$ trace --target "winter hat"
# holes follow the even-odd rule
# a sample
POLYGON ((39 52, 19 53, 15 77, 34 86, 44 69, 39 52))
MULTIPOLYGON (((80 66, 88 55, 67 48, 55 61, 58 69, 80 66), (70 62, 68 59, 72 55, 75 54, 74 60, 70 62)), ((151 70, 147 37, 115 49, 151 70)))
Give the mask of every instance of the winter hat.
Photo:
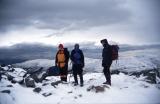
POLYGON ((107 39, 103 39, 99 42, 103 43, 108 44, 108 43, 107 39))
POLYGON ((75 44, 74 48, 75 47, 77 49, 79 49, 79 44, 75 44))
POLYGON ((59 47, 60 48, 64 48, 63 45, 64 44, 59 44, 58 48, 59 47))

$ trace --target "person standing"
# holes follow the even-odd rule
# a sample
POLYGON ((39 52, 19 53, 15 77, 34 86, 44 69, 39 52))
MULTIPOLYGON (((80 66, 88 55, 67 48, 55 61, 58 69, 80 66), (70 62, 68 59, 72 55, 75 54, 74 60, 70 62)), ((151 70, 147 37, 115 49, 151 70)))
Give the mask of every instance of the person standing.
POLYGON ((68 67, 69 54, 68 50, 63 47, 63 44, 59 44, 58 49, 59 47, 59 49, 56 55, 55 64, 59 69, 60 71, 60 77, 61 81, 63 81, 67 82, 68 67))
POLYGON ((102 41, 101 39, 101 43, 103 46, 104 47, 102 53, 102 62, 103 72, 106 79, 106 82, 102 83, 105 84, 111 85, 111 78, 110 69, 112 62, 112 48, 110 44, 109 46, 107 39, 103 39, 102 41))
POLYGON ((78 84, 77 74, 78 76, 79 74, 80 80, 80 85, 82 88, 83 84, 83 74, 84 60, 84 56, 82 50, 79 49, 79 44, 75 44, 74 48, 71 53, 72 68, 75 82, 74 85, 77 86, 78 84))

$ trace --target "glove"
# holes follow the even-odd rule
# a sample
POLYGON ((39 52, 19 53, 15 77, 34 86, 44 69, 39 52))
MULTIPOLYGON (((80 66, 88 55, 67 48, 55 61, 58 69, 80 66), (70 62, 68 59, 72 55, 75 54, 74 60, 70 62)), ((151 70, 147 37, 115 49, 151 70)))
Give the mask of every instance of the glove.
POLYGON ((83 69, 84 65, 84 64, 82 63, 81 65, 83 69))
POLYGON ((102 66, 105 67, 107 65, 104 63, 102 63, 102 66))

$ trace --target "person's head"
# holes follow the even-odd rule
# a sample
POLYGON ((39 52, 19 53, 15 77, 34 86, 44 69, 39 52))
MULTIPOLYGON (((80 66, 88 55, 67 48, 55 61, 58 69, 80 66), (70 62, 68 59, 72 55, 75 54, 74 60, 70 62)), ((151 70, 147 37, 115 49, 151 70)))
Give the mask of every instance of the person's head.
POLYGON ((74 48, 77 50, 79 49, 79 44, 75 44, 74 48))
POLYGON ((100 41, 103 46, 107 46, 108 44, 108 43, 107 39, 103 39, 100 41))
POLYGON ((60 49, 58 50, 63 50, 64 49, 63 44, 59 44, 58 48, 60 49))

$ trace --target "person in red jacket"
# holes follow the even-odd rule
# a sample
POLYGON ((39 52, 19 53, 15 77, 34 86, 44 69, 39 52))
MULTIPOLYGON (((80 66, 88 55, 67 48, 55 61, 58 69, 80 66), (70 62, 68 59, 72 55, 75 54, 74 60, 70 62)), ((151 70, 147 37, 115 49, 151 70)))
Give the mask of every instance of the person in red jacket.
POLYGON ((59 69, 60 71, 60 75, 61 81, 63 81, 67 82, 68 67, 69 53, 68 51, 64 49, 63 44, 59 44, 58 49, 59 47, 59 49, 56 55, 55 64, 59 69))

